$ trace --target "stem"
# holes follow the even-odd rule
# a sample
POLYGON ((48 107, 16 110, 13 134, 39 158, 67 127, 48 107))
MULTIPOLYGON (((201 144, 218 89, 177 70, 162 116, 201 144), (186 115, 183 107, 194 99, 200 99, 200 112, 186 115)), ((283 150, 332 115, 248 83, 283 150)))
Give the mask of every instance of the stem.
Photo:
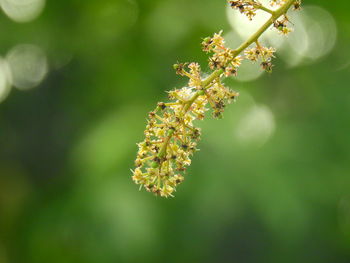
MULTIPOLYGON (((167 147, 175 131, 174 129, 170 129, 168 132, 167 136, 164 141, 162 147, 161 147, 157 156, 157 157, 161 159, 162 158, 165 156, 167 147)), ((151 165, 153 168, 157 168, 159 167, 159 163, 154 161, 153 161, 151 165)))
POLYGON ((220 75, 225 71, 222 69, 220 69, 215 71, 204 80, 202 82, 201 86, 201 90, 198 90, 193 96, 187 103, 185 106, 183 111, 184 113, 185 114, 192 105, 200 95, 203 95, 203 90, 205 90, 215 79, 220 77, 220 75))
POLYGON ((224 73, 224 70, 223 69, 219 69, 215 71, 209 76, 204 80, 202 82, 202 88, 205 89, 209 86, 208 85, 217 78, 221 76, 222 73, 224 73))
POLYGON ((161 148, 158 154, 159 159, 160 158, 164 157, 164 156, 166 153, 166 149, 169 142, 174 132, 173 128, 172 130, 171 128, 168 132, 167 136, 164 141, 164 143, 161 148))
MULTIPOLYGON (((281 16, 285 14, 293 4, 296 0, 287 0, 285 4, 275 11, 273 11, 260 5, 259 8, 267 12, 271 13, 271 17, 249 38, 237 48, 234 52, 234 58, 236 57, 243 51, 253 43, 258 41, 259 37, 281 16)), ((205 90, 215 79, 220 77, 224 73, 224 69, 217 69, 210 74, 207 78, 203 80, 201 85, 201 89, 196 92, 191 99, 184 104, 183 112, 184 116, 186 113, 196 100, 199 96, 203 95, 203 90, 205 90)), ((176 128, 168 131, 167 137, 166 137, 162 146, 158 154, 159 159, 165 157, 167 147, 174 133, 176 128)), ((159 167, 159 163, 153 162, 151 167, 155 168, 159 167)))
POLYGON ((272 16, 275 12, 274 11, 266 7, 261 4, 254 4, 254 7, 257 9, 259 9, 271 14, 272 16))

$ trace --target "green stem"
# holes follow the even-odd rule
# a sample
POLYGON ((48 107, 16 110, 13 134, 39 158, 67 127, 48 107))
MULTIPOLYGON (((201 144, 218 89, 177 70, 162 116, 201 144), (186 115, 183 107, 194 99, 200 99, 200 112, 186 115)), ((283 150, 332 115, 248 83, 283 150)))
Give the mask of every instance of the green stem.
POLYGON ((192 105, 197 99, 200 96, 204 94, 203 91, 204 90, 217 78, 219 78, 224 71, 223 69, 220 69, 215 71, 204 80, 203 80, 201 85, 201 89, 196 92, 193 96, 186 104, 183 110, 184 114, 187 112, 192 105))
POLYGON ((223 69, 219 69, 215 71, 204 80, 202 82, 202 89, 206 89, 211 83, 212 82, 217 78, 221 76, 222 73, 224 73, 224 70, 223 69))
MULTIPOLYGON (((174 129, 169 129, 171 130, 168 130, 167 136, 166 136, 162 146, 159 151, 157 157, 161 159, 162 158, 165 156, 167 147, 175 131, 174 129)), ((151 165, 154 168, 158 168, 159 166, 159 162, 153 161, 151 165)))
POLYGON ((266 7, 261 4, 254 4, 254 7, 257 9, 259 9, 271 14, 272 16, 274 13, 274 11, 266 7))
POLYGON ((169 131, 168 129, 168 133, 166 139, 165 137, 164 143, 161 148, 158 154, 159 159, 160 158, 164 157, 164 156, 166 153, 166 149, 169 142, 171 138, 174 133, 175 130, 174 129, 170 129, 169 131))

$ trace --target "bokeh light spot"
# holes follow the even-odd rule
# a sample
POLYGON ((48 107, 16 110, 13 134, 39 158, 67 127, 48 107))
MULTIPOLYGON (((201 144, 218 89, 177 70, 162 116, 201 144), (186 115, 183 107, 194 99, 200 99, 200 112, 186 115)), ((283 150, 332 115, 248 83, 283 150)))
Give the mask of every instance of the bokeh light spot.
POLYGON ((243 82, 252 81, 258 79, 264 72, 261 68, 258 62, 252 63, 251 61, 243 60, 241 65, 238 70, 238 74, 236 78, 237 80, 243 82))
POLYGON ((320 7, 316 6, 308 6, 304 8, 304 16, 302 17, 307 33, 309 37, 309 43, 307 52, 305 54, 307 58, 316 59, 325 55, 330 52, 333 48, 336 42, 337 34, 337 27, 333 17, 328 11, 320 7))
POLYGON ((33 88, 37 86, 43 80, 47 73, 48 69, 47 61, 45 53, 38 47, 33 45, 23 44, 16 46, 10 50, 6 57, 8 63, 11 71, 13 85, 18 89, 25 90, 33 88))
POLYGON ((305 6, 301 12, 290 12, 290 18, 293 23, 294 32, 289 35, 285 40, 282 48, 278 52, 281 58, 290 66, 296 66, 302 63, 312 62, 326 55, 334 48, 337 37, 337 27, 333 17, 329 12, 322 8, 317 6, 305 6))
POLYGON ((1 7, 6 15, 10 18, 16 22, 29 22, 37 18, 42 12, 44 8, 45 4, 45 0, 0 0, 0 3, 1 7))
POLYGON ((235 134, 238 141, 245 145, 261 146, 266 143, 273 134, 275 130, 275 121, 274 116, 271 110, 267 106, 263 105, 257 105, 248 110, 247 114, 244 114, 242 118, 238 123, 235 134))

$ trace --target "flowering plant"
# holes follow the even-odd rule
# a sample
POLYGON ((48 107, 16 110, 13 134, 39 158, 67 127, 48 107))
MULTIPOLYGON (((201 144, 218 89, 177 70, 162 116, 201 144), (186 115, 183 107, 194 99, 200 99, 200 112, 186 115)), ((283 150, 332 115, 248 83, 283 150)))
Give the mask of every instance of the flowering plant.
POLYGON ((178 63, 173 66, 178 75, 189 77, 188 85, 180 89, 176 89, 168 92, 169 102, 159 102, 155 110, 150 112, 145 132, 145 140, 137 144, 139 148, 135 162, 136 169, 132 170, 134 182, 150 192, 163 197, 172 196, 177 187, 184 179, 184 174, 191 161, 190 157, 197 151, 197 144, 200 139, 201 130, 194 125, 193 120, 203 120, 209 105, 212 109, 213 118, 222 118, 225 107, 238 97, 238 93, 226 87, 222 82, 222 78, 237 75, 241 61, 245 59, 255 62, 259 61, 262 69, 268 72, 272 71, 272 61, 275 51, 274 47, 265 47, 260 44, 259 38, 266 30, 272 26, 282 34, 288 34, 292 29, 288 27, 289 21, 287 13, 292 6, 297 11, 302 3, 298 0, 270 0, 270 7, 277 6, 275 11, 263 5, 257 0, 238 0, 229 2, 230 6, 245 15, 252 20, 258 9, 271 14, 270 18, 247 40, 236 49, 231 49, 225 46, 225 42, 221 31, 213 36, 203 39, 202 46, 203 51, 210 54, 209 66, 212 71, 205 79, 198 63, 178 63), (256 47, 250 47, 253 43, 256 47))

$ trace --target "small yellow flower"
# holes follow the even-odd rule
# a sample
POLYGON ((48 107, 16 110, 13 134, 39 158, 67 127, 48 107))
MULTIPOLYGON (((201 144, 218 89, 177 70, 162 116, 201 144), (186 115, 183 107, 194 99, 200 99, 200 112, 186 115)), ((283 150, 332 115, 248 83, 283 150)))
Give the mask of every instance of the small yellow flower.
POLYGON ((215 46, 219 47, 223 46, 225 42, 223 37, 221 36, 223 32, 222 29, 219 33, 215 33, 212 39, 212 45, 215 46))
POLYGON ((158 128, 156 131, 156 136, 159 137, 163 137, 165 134, 165 129, 161 128, 158 128))
POLYGON ((160 195, 163 197, 169 197, 169 196, 173 197, 172 193, 174 192, 174 188, 169 185, 164 185, 162 189, 161 190, 160 195))

